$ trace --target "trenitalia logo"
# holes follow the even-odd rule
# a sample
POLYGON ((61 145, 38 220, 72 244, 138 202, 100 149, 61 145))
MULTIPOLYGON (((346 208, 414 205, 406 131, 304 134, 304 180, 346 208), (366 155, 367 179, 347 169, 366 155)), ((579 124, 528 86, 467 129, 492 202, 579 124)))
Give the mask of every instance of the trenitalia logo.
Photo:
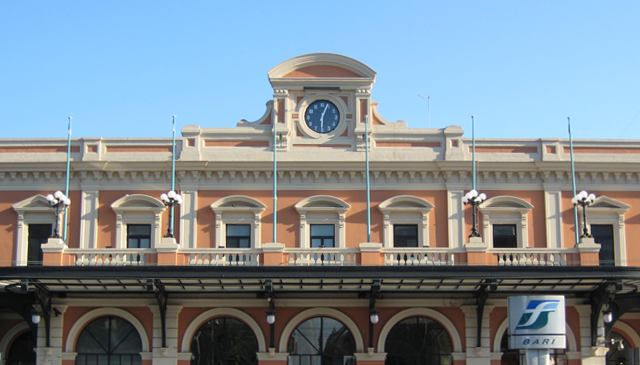
POLYGON ((537 330, 545 327, 548 323, 548 319, 549 313, 554 312, 558 306, 560 300, 530 300, 515 329, 532 330, 537 330))

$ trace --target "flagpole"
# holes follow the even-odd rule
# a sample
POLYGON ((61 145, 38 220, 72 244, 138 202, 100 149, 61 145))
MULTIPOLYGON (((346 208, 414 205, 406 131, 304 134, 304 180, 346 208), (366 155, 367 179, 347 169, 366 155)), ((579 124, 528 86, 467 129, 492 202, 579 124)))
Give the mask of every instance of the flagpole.
POLYGON ((277 140, 277 120, 274 120, 273 137, 273 243, 277 243, 277 226, 276 228, 277 222, 277 144, 276 146, 277 140))
POLYGON ((365 139, 366 171, 366 178, 365 176, 366 184, 366 189, 367 211, 367 242, 370 243, 371 241, 371 227, 370 196, 369 163, 369 146, 368 139, 369 141, 368 128, 368 114, 365 118, 365 139))
MULTIPOLYGON (((67 151, 66 174, 65 194, 68 198, 69 194, 70 170, 71 135, 71 122, 72 118, 71 115, 68 119, 68 132, 67 151)), ((65 205, 64 217, 63 234, 63 240, 66 244, 67 236, 67 220, 68 222, 67 212, 68 206, 65 205)))
POLYGON ((475 144, 475 115, 472 115, 472 190, 476 190, 476 166, 475 155, 476 151, 475 144))
MULTIPOLYGON (((573 195, 571 196, 576 196, 575 168, 574 162, 574 158, 572 138, 571 121, 571 117, 568 117, 568 128, 570 148, 571 169, 572 181, 572 191, 573 195)), ((578 210, 577 205, 574 204, 573 208, 574 212, 574 220, 575 242, 577 246, 579 243, 578 217, 578 210)))
MULTIPOLYGON (((174 114, 172 124, 172 133, 173 131, 172 140, 172 162, 171 183, 171 191, 175 191, 175 131, 175 121, 176 117, 174 114)), ((175 208, 173 204, 170 207, 170 215, 172 218, 170 221, 170 230, 173 235, 174 229, 174 210, 175 208)))

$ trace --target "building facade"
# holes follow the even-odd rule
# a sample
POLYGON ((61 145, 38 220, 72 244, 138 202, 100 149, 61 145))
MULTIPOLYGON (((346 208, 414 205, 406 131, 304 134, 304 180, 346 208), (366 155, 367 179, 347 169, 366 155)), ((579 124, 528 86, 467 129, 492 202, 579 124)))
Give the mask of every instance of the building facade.
POLYGON ((233 128, 184 127, 174 145, 171 139, 75 138, 70 141, 54 139, 0 140, 0 281, 0 353, 6 364, 35 361, 41 364, 195 364, 397 364, 480 365, 519 364, 522 356, 507 346, 507 297, 514 295, 564 295, 566 302, 567 348, 554 351, 553 362, 572 365, 637 364, 640 344, 640 250, 635 238, 640 236, 640 141, 574 140, 576 173, 573 177, 568 139, 483 139, 472 142, 459 126, 421 130, 383 119, 370 95, 377 73, 363 63, 341 55, 319 53, 295 57, 276 66, 268 74, 275 93, 262 117, 252 122, 242 120, 233 128), (573 184, 596 195, 584 219, 573 211, 573 184), (54 209, 46 195, 65 190, 72 204, 54 209), (169 206, 159 197, 174 185, 181 197, 180 205, 169 206), (474 209, 464 196, 474 187, 488 197, 474 209), (470 237, 476 222, 478 237, 470 237))

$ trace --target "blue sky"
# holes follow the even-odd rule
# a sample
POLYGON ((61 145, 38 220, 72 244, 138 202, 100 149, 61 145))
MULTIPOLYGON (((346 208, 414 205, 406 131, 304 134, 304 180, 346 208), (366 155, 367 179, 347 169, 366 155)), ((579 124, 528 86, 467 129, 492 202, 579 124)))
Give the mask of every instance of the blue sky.
POLYGON ((427 101, 417 94, 430 95, 430 127, 437 128, 459 124, 470 137, 471 115, 476 115, 476 136, 480 138, 567 138, 567 116, 572 116, 573 138, 640 139, 640 1, 355 1, 63 1, 4 1, 0 2, 0 78, 0 108, 3 120, 0 138, 66 138, 67 116, 73 116, 73 137, 171 137, 171 115, 177 115, 177 129, 190 124, 206 127, 233 127, 240 118, 252 121, 262 116, 273 92, 266 72, 287 59, 306 53, 325 52, 342 54, 364 62, 378 73, 372 94, 383 117, 390 121, 403 120, 413 128, 427 128, 427 101))

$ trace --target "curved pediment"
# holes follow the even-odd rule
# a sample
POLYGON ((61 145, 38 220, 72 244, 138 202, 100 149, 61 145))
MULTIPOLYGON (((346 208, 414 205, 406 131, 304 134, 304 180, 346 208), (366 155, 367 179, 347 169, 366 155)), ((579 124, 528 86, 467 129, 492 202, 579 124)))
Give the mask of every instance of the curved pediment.
POLYGON ((140 208, 159 208, 164 209, 165 205, 159 199, 143 194, 128 194, 123 197, 115 201, 111 206, 113 209, 117 209, 140 208))
POLYGON ((332 196, 324 195, 317 195, 304 199, 296 204, 295 203, 295 207, 298 211, 313 208, 332 208, 349 209, 351 206, 344 201, 338 198, 332 196))
POLYGON ((360 78, 375 79, 377 73, 368 66, 361 62, 343 55, 327 53, 313 53, 295 57, 281 63, 270 70, 268 74, 270 79, 279 78, 360 78))
POLYGON ((430 210, 433 209, 434 205, 424 199, 415 196, 409 195, 400 195, 388 199, 383 202, 378 206, 381 211, 387 210, 400 209, 426 209, 430 210))
POLYGON ((255 199, 248 196, 240 195, 233 195, 222 198, 211 204, 211 208, 215 210, 219 208, 234 208, 241 209, 246 208, 255 209, 259 209, 263 210, 266 209, 266 205, 259 201, 255 199))
POLYGON ((510 208, 525 209, 529 210, 533 208, 533 205, 523 199, 512 196, 497 196, 489 199, 484 202, 479 206, 481 209, 492 208, 510 208))

